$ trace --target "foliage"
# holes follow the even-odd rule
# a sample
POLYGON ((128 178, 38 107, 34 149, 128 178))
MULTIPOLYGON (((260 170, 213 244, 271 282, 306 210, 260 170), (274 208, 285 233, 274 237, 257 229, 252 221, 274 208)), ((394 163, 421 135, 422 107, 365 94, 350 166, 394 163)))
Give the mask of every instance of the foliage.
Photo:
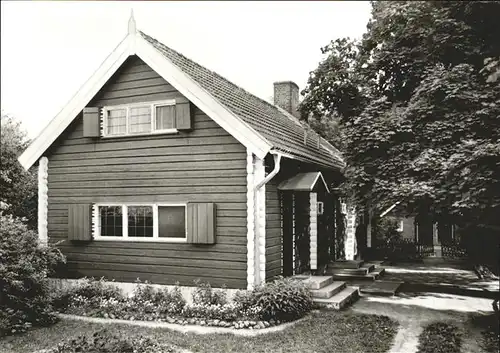
POLYGON ((68 340, 47 351, 47 353, 75 353, 79 352, 92 353, 170 353, 179 352, 179 350, 170 345, 162 344, 155 341, 150 338, 141 336, 134 338, 125 337, 110 333, 108 330, 104 329, 93 333, 92 335, 81 335, 76 338, 68 340))
POLYGON ((309 121, 327 118, 339 120, 345 142, 344 155, 347 161, 345 190, 361 208, 370 203, 379 212, 397 201, 410 214, 426 213, 437 219, 446 219, 459 224, 499 224, 500 203, 500 151, 500 86, 498 82, 500 42, 492 33, 500 33, 500 23, 497 19, 500 8, 500 3, 488 1, 440 2, 378 2, 372 2, 372 16, 362 40, 337 39, 322 49, 326 57, 311 74, 306 88, 302 93, 306 95, 299 109, 309 121))
POLYGON ((376 218, 372 220, 372 233, 374 237, 377 242, 385 243, 389 243, 401 239, 401 233, 397 231, 398 227, 397 221, 387 216, 388 217, 376 218))
POLYGON ((102 277, 98 280, 91 278, 84 280, 75 286, 59 293, 54 297, 54 306, 60 311, 74 314, 98 317, 123 318, 127 319, 131 318, 148 320, 155 319, 169 315, 177 315, 181 313, 186 303, 177 285, 170 290, 166 289, 155 289, 150 283, 137 283, 132 296, 128 297, 123 296, 119 288, 111 284, 107 284, 102 277))
MULTIPOLYGON (((388 352, 398 329, 398 322, 384 316, 361 314, 351 310, 342 311, 324 310, 313 312, 302 320, 284 330, 258 335, 242 335, 213 333, 201 334, 158 329, 153 330, 148 327, 134 326, 121 324, 105 325, 111 334, 132 339, 141 336, 148 337, 157 342, 185 348, 193 352, 218 353, 228 353, 232 352, 245 353, 270 352, 324 352, 335 353, 388 352)), ((65 320, 49 328, 33 330, 24 335, 14 336, 0 341, 0 352, 21 353, 31 352, 52 347, 59 342, 73 338, 77 335, 91 335, 96 331, 102 329, 104 325, 96 322, 85 322, 77 320, 65 320)))
POLYGON ((4 205, 3 209, 6 214, 11 214, 18 217, 25 217, 28 221, 29 226, 33 228, 36 227, 37 215, 37 193, 36 170, 25 171, 16 159, 24 150, 28 144, 26 133, 22 130, 20 122, 2 111, 0 123, 1 126, 0 133, 0 202, 4 205))
POLYGON ((195 304, 188 306, 186 305, 182 311, 182 316, 187 318, 191 318, 216 319, 227 321, 233 321, 237 319, 242 317, 242 313, 238 310, 239 308, 233 303, 227 303, 223 305, 217 304, 207 305, 209 304, 195 304))
POLYGON ((255 288, 252 293, 255 305, 260 308, 260 317, 265 320, 273 319, 283 321, 291 321, 302 317, 312 309, 312 300, 311 293, 303 282, 287 278, 280 277, 274 281, 255 288))
POLYGON ((456 326, 442 322, 435 322, 437 323, 432 323, 426 326, 419 337, 418 353, 453 353, 460 352, 460 349, 462 341, 462 333, 456 326))
POLYGON ((186 304, 186 302, 177 284, 172 290, 165 289, 156 289, 146 282, 145 284, 140 285, 138 284, 135 289, 133 295, 130 299, 131 303, 139 308, 151 308, 145 310, 151 312, 156 310, 161 314, 180 314, 186 304))
POLYGON ((48 325, 55 321, 52 311, 50 292, 48 286, 48 277, 59 264, 65 262, 64 256, 56 249, 50 246, 39 245, 37 234, 31 230, 18 218, 0 213, 0 336, 12 333, 24 332, 32 326, 48 325))
POLYGON ((115 286, 107 284, 103 278, 97 280, 93 278, 84 278, 77 284, 67 289, 65 289, 57 293, 53 297, 53 302, 54 308, 61 311, 65 311, 70 306, 81 308, 88 306, 99 306, 98 303, 104 300, 115 300, 119 303, 125 299, 119 289, 115 286))
POLYGON ((227 303, 227 297, 226 293, 223 289, 217 290, 212 289, 209 283, 205 283, 199 280, 195 280, 196 287, 192 295, 193 303, 197 304, 216 305, 223 305, 227 303))

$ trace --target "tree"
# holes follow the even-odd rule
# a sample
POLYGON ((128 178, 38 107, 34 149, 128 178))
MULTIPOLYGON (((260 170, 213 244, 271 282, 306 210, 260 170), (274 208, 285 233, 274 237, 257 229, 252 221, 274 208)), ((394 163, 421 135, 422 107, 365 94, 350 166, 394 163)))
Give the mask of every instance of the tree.
POLYGON ((2 111, 0 124, 1 128, 0 155, 0 199, 4 214, 11 214, 18 217, 26 218, 30 227, 35 227, 37 218, 37 195, 36 170, 27 171, 20 165, 17 159, 27 146, 29 142, 26 137, 26 133, 22 130, 20 122, 2 111))
POLYGON ((447 218, 460 223, 497 223, 500 210, 500 85, 498 81, 500 43, 493 33, 500 33, 500 2, 477 1, 473 2, 408 2, 372 2, 372 15, 362 39, 356 42, 348 39, 339 39, 322 49, 327 56, 310 75, 300 111, 310 121, 338 115, 345 142, 344 154, 348 164, 346 170, 347 182, 344 186, 360 207, 370 203, 380 210, 399 200, 409 214, 428 213, 438 219, 447 218))

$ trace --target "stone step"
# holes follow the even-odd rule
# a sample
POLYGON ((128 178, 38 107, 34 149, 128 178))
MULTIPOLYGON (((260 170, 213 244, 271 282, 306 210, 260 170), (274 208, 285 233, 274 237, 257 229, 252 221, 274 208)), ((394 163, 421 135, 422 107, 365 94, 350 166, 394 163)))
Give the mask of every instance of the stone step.
POLYGON ((346 283, 344 282, 336 281, 320 289, 315 290, 311 290, 312 297, 315 298, 319 298, 326 299, 331 297, 346 288, 346 283))
POLYGON ((332 262, 328 263, 328 268, 334 268, 345 269, 347 268, 356 269, 362 266, 364 262, 365 261, 359 260, 340 260, 332 262))
POLYGON ((356 301, 359 297, 359 292, 357 288, 353 287, 347 287, 343 289, 343 290, 331 297, 326 299, 318 298, 314 298, 313 302, 317 304, 318 306, 329 309, 339 310, 356 301))
POLYGON ((327 271, 327 274, 331 275, 335 280, 369 280, 373 281, 378 279, 382 276, 386 269, 381 268, 377 268, 372 271, 368 273, 364 274, 359 274, 347 272, 341 269, 336 269, 327 271))
POLYGON ((299 275, 292 277, 299 280, 302 280, 307 286, 310 290, 318 290, 332 284, 333 280, 334 279, 330 276, 315 276, 299 275))
MULTIPOLYGON (((349 273, 355 275, 363 275, 367 274, 371 272, 375 269, 375 265, 368 265, 364 264, 364 265, 358 268, 335 268, 331 270, 334 271, 340 271, 344 273, 349 273)), ((326 272, 329 273, 327 268, 326 272)))
POLYGON ((360 287, 360 292, 363 294, 377 295, 384 296, 395 296, 401 286, 405 282, 399 281, 390 281, 376 280, 376 281, 368 285, 360 287))

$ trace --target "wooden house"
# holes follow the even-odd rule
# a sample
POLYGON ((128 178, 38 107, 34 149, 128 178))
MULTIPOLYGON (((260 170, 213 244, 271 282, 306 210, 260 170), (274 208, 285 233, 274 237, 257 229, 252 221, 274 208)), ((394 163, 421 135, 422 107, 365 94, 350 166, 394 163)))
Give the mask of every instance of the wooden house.
MULTIPOLYGON (((123 282, 132 282, 139 278, 153 283, 191 285, 196 278, 206 281, 216 287, 251 288, 278 275, 289 275, 316 270, 319 265, 335 259, 335 210, 339 211, 338 197, 330 189, 341 181, 344 162, 339 151, 298 119, 299 88, 292 82, 274 83, 274 104, 262 100, 137 29, 131 16, 127 34, 94 74, 18 159, 26 170, 37 163, 39 176, 38 230, 41 241, 59 244, 68 261, 68 277, 101 276, 123 282)), ((346 249, 349 258, 355 252, 351 249, 346 249)))

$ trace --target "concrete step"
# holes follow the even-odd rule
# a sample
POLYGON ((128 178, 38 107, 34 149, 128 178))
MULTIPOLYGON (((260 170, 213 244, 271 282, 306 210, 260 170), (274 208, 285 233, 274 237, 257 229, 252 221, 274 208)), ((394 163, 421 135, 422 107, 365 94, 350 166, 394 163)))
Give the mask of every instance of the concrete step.
POLYGON ((346 283, 344 282, 336 281, 320 289, 315 290, 311 290, 312 297, 315 298, 319 298, 326 299, 331 297, 346 288, 346 283))
POLYGON ((362 266, 364 262, 365 261, 359 260, 340 260, 332 262, 328 263, 328 268, 336 268, 345 269, 347 268, 356 269, 362 266))
POLYGON ((333 280, 334 279, 330 276, 315 276, 299 275, 292 277, 299 280, 302 280, 307 286, 310 290, 318 290, 332 284, 333 280))
POLYGON ((356 301, 359 297, 359 292, 357 288, 353 287, 347 287, 343 289, 343 290, 331 297, 326 299, 318 298, 314 298, 313 302, 317 304, 318 306, 329 309, 339 310, 356 301))
POLYGON ((376 281, 368 285, 360 287, 360 293, 365 294, 383 296, 395 296, 398 291, 404 282, 400 281, 390 281, 376 280, 376 281))
MULTIPOLYGON (((331 273, 336 273, 334 272, 340 271, 344 273, 349 273, 355 275, 365 275, 371 272, 375 269, 375 265, 367 265, 365 264, 358 268, 334 268, 330 270, 334 271, 331 273)), ((327 269, 326 272, 329 273, 329 269, 327 269)))
POLYGON ((342 269, 327 270, 327 274, 331 275, 335 280, 369 280, 373 281, 378 279, 382 276, 386 269, 381 268, 377 268, 372 271, 368 273, 363 274, 359 274, 347 272, 342 269))

